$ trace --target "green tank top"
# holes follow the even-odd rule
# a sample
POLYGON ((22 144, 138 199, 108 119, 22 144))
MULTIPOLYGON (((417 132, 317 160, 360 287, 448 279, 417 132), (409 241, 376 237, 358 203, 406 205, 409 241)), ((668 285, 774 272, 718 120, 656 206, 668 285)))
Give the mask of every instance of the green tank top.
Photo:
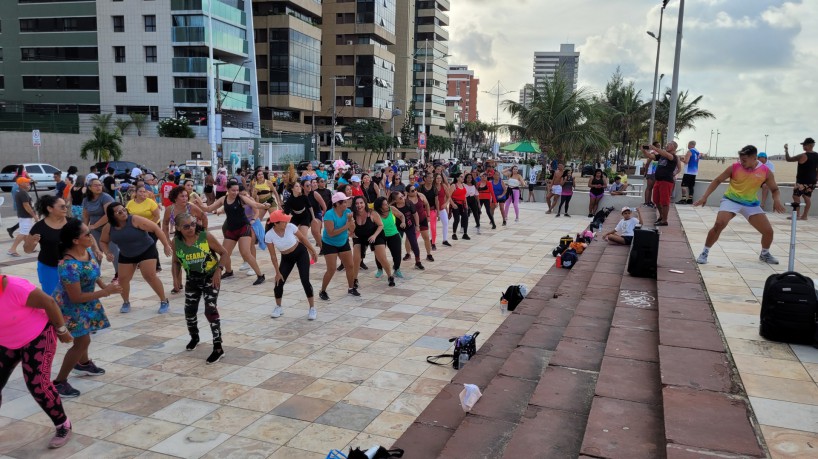
POLYGON ((201 231, 198 235, 196 242, 193 245, 189 246, 180 239, 176 240, 176 255, 185 271, 189 274, 192 272, 207 274, 211 273, 215 270, 218 263, 216 256, 212 253, 207 240, 207 236, 205 231, 201 231))
POLYGON ((382 217, 383 227, 383 232, 386 237, 390 237, 398 234, 398 229, 397 229, 395 216, 392 213, 391 208, 389 213, 386 217, 382 217))

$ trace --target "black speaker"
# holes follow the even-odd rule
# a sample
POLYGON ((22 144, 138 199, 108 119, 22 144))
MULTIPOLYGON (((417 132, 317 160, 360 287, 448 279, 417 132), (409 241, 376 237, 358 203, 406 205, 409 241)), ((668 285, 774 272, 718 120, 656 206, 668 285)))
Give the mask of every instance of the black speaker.
POLYGON ((659 234, 657 230, 653 229, 635 229, 628 261, 628 271, 632 276, 636 277, 657 278, 657 265, 659 241, 659 234))

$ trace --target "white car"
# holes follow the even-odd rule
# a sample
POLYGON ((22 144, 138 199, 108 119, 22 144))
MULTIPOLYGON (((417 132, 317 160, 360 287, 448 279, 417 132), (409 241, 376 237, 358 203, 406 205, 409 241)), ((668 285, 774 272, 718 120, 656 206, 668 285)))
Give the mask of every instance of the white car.
POLYGON ((391 161, 387 160, 383 160, 375 162, 372 168, 372 171, 375 172, 379 171, 385 168, 391 167, 391 161))
MULTIPOLYGON (((58 168, 46 163, 24 163, 22 165, 28 175, 35 183, 37 189, 53 189, 57 186, 52 175, 56 172, 61 172, 58 168)), ((21 164, 13 164, 7 165, 0 171, 0 189, 8 193, 12 188, 16 179, 16 172, 21 164)))

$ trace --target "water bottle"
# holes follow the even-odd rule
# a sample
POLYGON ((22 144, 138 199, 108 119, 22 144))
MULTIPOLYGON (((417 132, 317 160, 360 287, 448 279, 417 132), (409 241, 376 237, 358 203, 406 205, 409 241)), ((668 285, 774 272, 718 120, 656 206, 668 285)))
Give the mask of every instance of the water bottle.
POLYGON ((562 266, 562 259, 561 254, 558 254, 556 258, 556 267, 561 268, 562 266))
POLYGON ((459 369, 462 369, 468 361, 469 357, 468 353, 464 350, 459 354, 458 363, 459 369))

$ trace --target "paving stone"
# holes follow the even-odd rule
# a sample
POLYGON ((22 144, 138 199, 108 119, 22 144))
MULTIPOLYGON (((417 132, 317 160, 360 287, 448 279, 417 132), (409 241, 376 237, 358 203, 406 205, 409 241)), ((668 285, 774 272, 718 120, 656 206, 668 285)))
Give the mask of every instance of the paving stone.
POLYGON ((698 283, 702 281, 698 271, 693 267, 689 267, 693 269, 679 269, 679 267, 669 267, 663 264, 657 271, 657 280, 660 281, 683 282, 688 283, 698 283), (672 269, 675 271, 682 271, 682 273, 673 272, 669 271, 672 269))
POLYGON ((471 414, 493 419, 497 419, 512 423, 518 423, 528 404, 529 399, 537 384, 537 382, 499 375, 495 378, 483 392, 483 395, 473 408, 471 414))
POLYGON ((599 396, 657 405, 661 405, 661 392, 662 384, 660 380, 659 363, 649 362, 606 356, 603 360, 596 388, 596 395, 599 396))
POLYGON ((616 458, 652 458, 661 457, 664 452, 664 431, 662 419, 662 407, 629 401, 600 397, 596 397, 591 408, 580 453, 595 457, 616 458))
POLYGON ((668 298, 697 300, 706 301, 707 299, 702 286, 699 282, 689 283, 666 281, 657 281, 657 292, 659 297, 664 297, 668 298))
POLYGON ((611 324, 609 319, 589 317, 579 315, 575 315, 571 320, 565 330, 563 336, 572 338, 583 339, 591 341, 605 342, 608 336, 611 324))
POLYGON ((646 291, 655 292, 656 290, 656 279, 635 277, 628 274, 621 278, 620 289, 634 290, 642 290, 646 291))
POLYGON ((613 316, 616 305, 615 299, 608 299, 604 300, 596 299, 584 299, 579 302, 574 313, 579 316, 592 317, 603 319, 610 321, 613 316))
POLYGON ((539 324, 533 324, 519 342, 519 345, 549 350, 554 350, 559 342, 564 330, 562 327, 558 327, 539 324))
POLYGON ((694 389, 707 390, 719 392, 733 392, 733 385, 731 377, 731 367, 724 353, 659 345, 662 384, 687 387, 694 389))
POLYGON ((659 298, 659 316, 661 319, 670 318, 710 322, 715 322, 713 311, 709 303, 705 301, 690 300, 663 298, 659 298))
POLYGON ((465 417, 466 413, 460 408, 459 394, 463 389, 462 384, 451 383, 446 385, 421 413, 417 418, 415 422, 443 427, 454 430, 456 429, 465 417))
POLYGON ((505 333, 500 332, 496 332, 479 348, 479 352, 483 354, 506 359, 517 346, 522 338, 522 335, 505 333))
MULTIPOLYGON (((537 348, 522 346, 515 349, 503 365, 499 372, 502 375, 536 381, 540 379, 544 368, 547 366, 553 352, 537 348)), ((471 361, 466 367, 471 364, 471 361)))
POLYGON ((616 308, 612 321, 611 326, 615 328, 624 328, 637 329, 651 331, 658 331, 658 318, 661 313, 654 310, 623 307, 621 308, 616 308))
POLYGON ((452 380, 453 383, 464 384, 474 384, 481 388, 481 390, 485 389, 491 381, 499 372, 501 368, 506 363, 506 359, 483 354, 478 350, 478 354, 468 362, 466 366, 459 370, 452 380))
POLYGON ((392 447, 404 449, 405 453, 403 457, 406 459, 417 459, 436 458, 454 433, 454 429, 448 429, 443 427, 414 422, 401 437, 396 440, 392 447))
POLYGON ((552 357, 550 364, 557 366, 593 371, 599 371, 605 347, 604 343, 568 338, 563 338, 557 347, 556 353, 552 357))
POLYGON ((575 312, 569 309, 563 309, 549 306, 545 306, 535 320, 535 323, 539 324, 563 327, 569 323, 575 312))
POLYGON ((732 453, 721 451, 716 451, 684 445, 672 444, 668 444, 666 447, 666 454, 667 459, 708 459, 712 458, 723 459, 746 459, 750 456, 743 454, 732 453))
POLYGON ((527 315, 516 313, 509 314, 509 315, 497 329, 498 332, 523 335, 525 334, 534 322, 536 316, 532 315, 527 315))
MULTIPOLYGON (((494 419, 470 415, 463 422, 453 435, 437 458, 442 459, 462 459, 468 455, 474 457, 495 458, 500 457, 515 428, 516 424, 494 419)), ((436 456, 424 456, 430 458, 436 456)))
POLYGON ((748 408, 744 400, 724 394, 706 391, 697 391, 685 388, 673 387, 664 387, 663 392, 665 434, 669 442, 754 456, 763 456, 763 451, 759 445, 749 418, 748 408))
POLYGON ((658 362, 658 333, 644 330, 619 328, 615 328, 611 330, 604 355, 653 362, 658 362))
POLYGON ((528 402, 532 405, 585 415, 589 412, 593 398, 598 375, 598 373, 552 366, 548 366, 528 402))
POLYGON ((716 352, 725 352, 725 346, 718 332, 715 324, 706 322, 667 318, 659 320, 659 331, 660 341, 663 345, 715 351, 716 352))
POLYGON ((536 317, 545 306, 546 304, 544 299, 548 297, 541 298, 531 297, 530 294, 514 309, 513 313, 529 316, 534 316, 536 317))
POLYGON ((590 280, 589 287, 593 288, 597 288, 599 286, 611 286, 618 287, 622 281, 623 277, 621 273, 620 274, 600 273, 595 273, 590 280))
POLYGON ((503 453, 503 458, 513 459, 526 458, 576 458, 582 443, 587 417, 584 415, 534 406, 530 406, 526 412, 520 424, 514 432, 510 442, 503 453))

